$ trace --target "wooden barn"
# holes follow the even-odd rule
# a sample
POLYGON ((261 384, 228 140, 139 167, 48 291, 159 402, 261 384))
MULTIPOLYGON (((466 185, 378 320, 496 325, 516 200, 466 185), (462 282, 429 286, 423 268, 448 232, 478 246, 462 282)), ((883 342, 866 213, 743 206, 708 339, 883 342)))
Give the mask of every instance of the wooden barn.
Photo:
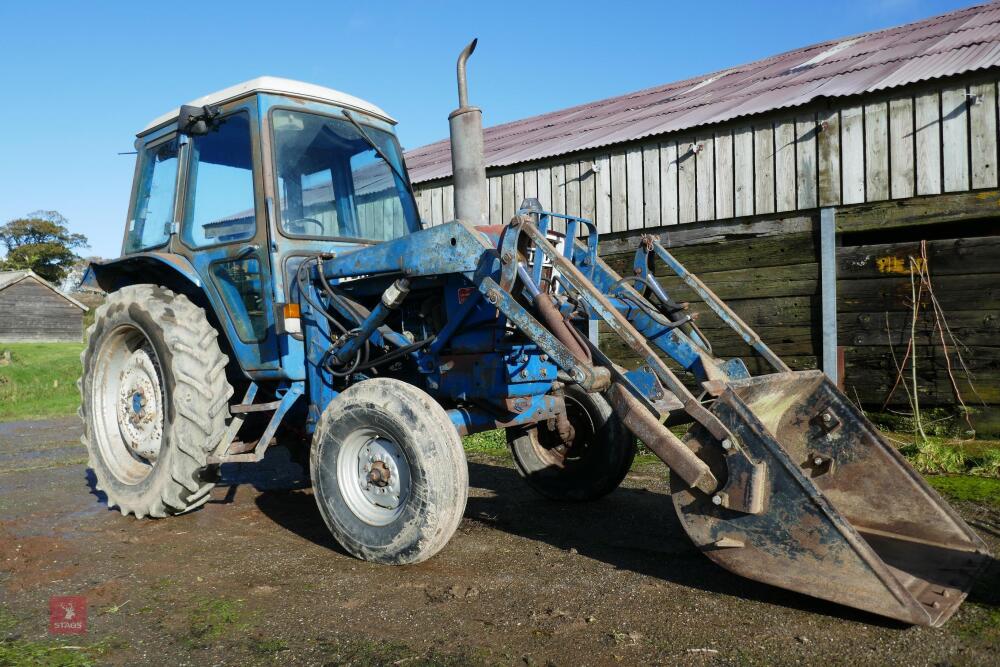
POLYGON ((85 305, 61 292, 45 280, 30 270, 0 272, 0 343, 35 342, 81 342, 83 334, 83 315, 88 309, 85 305))
MULTIPOLYGON (((537 197, 547 209, 593 218, 602 234, 601 252, 612 265, 625 269, 642 234, 655 234, 796 369, 822 368, 867 407, 907 405, 907 394, 894 383, 913 329, 921 406, 967 404, 980 406, 980 430, 995 430, 1000 402, 1000 196, 998 189, 998 81, 1000 77, 1000 4, 986 4, 901 26, 812 46, 687 80, 488 128, 485 132, 490 224, 508 221, 524 197, 537 197)), ((424 224, 437 224, 452 217, 451 167, 447 140, 406 153, 424 224)), ((701 327, 714 337, 718 354, 753 357, 714 317, 701 317, 701 327)), ((675 279, 673 297, 705 310, 675 279)), ((608 348, 608 352, 627 362, 625 350, 608 348)))

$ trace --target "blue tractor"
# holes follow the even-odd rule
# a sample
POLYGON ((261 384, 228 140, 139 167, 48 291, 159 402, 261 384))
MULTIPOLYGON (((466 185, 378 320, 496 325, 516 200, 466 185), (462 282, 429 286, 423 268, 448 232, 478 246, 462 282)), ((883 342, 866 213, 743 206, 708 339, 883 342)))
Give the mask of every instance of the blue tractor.
POLYGON ((545 212, 537 200, 526 200, 509 224, 488 227, 481 111, 468 103, 464 70, 475 41, 458 57, 459 107, 450 115, 456 220, 423 228, 390 115, 366 101, 318 86, 264 76, 199 99, 155 120, 138 134, 135 176, 121 258, 92 265, 86 280, 109 292, 88 333, 81 382, 84 439, 98 486, 123 514, 158 518, 188 512, 205 503, 224 463, 258 461, 277 439, 302 446, 321 515, 339 543, 357 557, 392 565, 420 562, 444 548, 463 516, 469 480, 461 436, 504 428, 518 470, 531 487, 555 501, 587 501, 614 491, 630 468, 638 439, 669 466, 673 503, 685 530, 708 557, 736 574, 913 623, 940 625, 956 610, 988 556, 980 538, 911 468, 823 373, 791 371, 743 322, 653 236, 642 239, 631 274, 619 276, 598 256, 598 232, 589 220, 545 212), (657 277, 657 265, 677 275, 774 370, 752 378, 743 361, 718 359, 683 305, 673 301, 657 277), (599 322, 641 361, 630 371, 608 358, 589 335, 599 322), (692 423, 683 440, 666 427, 667 420, 692 423))

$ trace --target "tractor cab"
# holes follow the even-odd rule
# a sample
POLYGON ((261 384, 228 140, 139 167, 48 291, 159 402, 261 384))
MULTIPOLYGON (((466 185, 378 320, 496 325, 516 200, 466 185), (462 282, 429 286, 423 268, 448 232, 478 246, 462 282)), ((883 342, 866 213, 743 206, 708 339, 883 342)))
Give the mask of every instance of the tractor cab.
POLYGON ((121 259, 93 267, 98 284, 109 290, 151 273, 171 289, 204 295, 244 373, 252 379, 303 379, 300 345, 283 340, 282 306, 294 300, 288 292, 301 259, 321 252, 337 254, 401 237, 421 227, 394 127, 395 120, 371 103, 329 88, 273 77, 261 77, 195 100, 150 122, 136 137, 137 162, 121 259))

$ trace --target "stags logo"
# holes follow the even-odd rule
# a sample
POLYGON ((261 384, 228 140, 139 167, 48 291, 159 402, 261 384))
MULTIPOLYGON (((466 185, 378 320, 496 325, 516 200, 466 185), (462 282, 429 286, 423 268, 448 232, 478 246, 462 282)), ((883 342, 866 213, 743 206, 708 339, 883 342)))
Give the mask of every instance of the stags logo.
POLYGON ((50 613, 49 630, 50 634, 85 634, 87 625, 87 608, 86 599, 81 596, 57 596, 50 598, 50 613))

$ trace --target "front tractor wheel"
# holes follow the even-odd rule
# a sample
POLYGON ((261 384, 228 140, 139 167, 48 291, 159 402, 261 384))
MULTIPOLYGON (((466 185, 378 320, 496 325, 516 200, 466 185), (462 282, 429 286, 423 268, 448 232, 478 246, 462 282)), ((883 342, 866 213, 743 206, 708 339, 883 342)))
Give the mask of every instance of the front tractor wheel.
POLYGON ((224 374, 227 361, 216 342, 216 333, 203 311, 184 296, 155 285, 133 285, 112 293, 98 310, 81 357, 83 373, 79 383, 84 434, 81 441, 86 445, 98 489, 106 493, 109 505, 139 517, 160 517, 185 512, 204 503, 213 484, 206 457, 218 444, 225 429, 229 399, 233 391, 224 374))
POLYGON ((531 488, 547 498, 560 501, 584 501, 595 500, 615 490, 627 475, 636 454, 636 442, 634 437, 613 412, 606 400, 596 393, 588 393, 574 384, 565 388, 565 400, 567 416, 573 428, 573 437, 567 441, 560 436, 557 430, 545 422, 519 429, 507 429, 508 441, 517 470, 531 488))
POLYGON ((396 379, 374 378, 353 385, 330 402, 321 416, 311 448, 311 472, 316 500, 326 525, 345 550, 360 559, 387 564, 409 564, 426 560, 443 548, 459 525, 465 509, 468 491, 468 470, 461 439, 444 409, 424 391, 396 379))

